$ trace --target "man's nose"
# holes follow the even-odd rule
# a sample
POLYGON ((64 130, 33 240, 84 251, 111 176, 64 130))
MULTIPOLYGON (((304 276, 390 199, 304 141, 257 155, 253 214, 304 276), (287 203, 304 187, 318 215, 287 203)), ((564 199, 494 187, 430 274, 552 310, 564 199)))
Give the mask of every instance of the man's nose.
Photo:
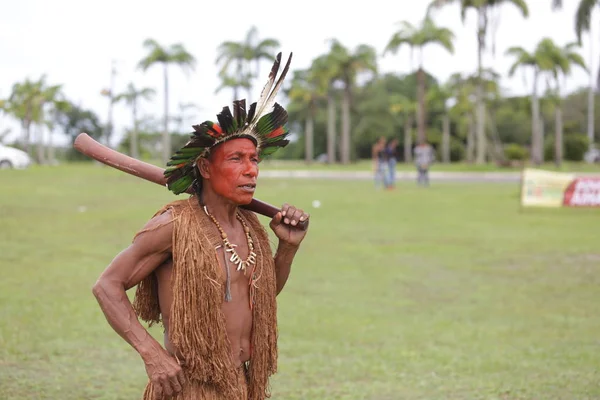
POLYGON ((247 161, 245 164, 244 175, 252 177, 256 177, 258 174, 258 167, 255 163, 251 161, 247 161))

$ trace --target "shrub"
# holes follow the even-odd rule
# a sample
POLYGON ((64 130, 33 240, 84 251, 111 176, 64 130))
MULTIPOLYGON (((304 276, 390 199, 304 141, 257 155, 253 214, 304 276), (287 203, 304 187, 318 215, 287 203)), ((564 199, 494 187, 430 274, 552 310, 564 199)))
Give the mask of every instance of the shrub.
POLYGON ((589 143, 587 136, 583 134, 569 134, 564 136, 564 156, 565 160, 572 161, 582 161, 585 153, 588 149, 589 143))
POLYGON ((508 160, 515 161, 524 161, 528 156, 528 152, 526 148, 518 144, 514 143, 510 143, 505 146, 504 151, 505 156, 508 160))
MULTIPOLYGON (((465 147, 461 141, 455 137, 451 137, 450 144, 450 162, 459 162, 465 159, 466 152, 465 147)), ((436 154, 436 160, 440 163, 443 159, 442 150, 442 142, 434 145, 436 154)))

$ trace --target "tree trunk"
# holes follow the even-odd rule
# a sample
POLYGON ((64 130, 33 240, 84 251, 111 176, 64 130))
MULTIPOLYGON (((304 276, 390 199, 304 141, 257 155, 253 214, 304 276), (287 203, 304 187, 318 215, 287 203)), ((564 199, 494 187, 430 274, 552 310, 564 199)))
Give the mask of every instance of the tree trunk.
POLYGON ((476 145, 477 147, 475 164, 484 164, 486 161, 486 147, 485 124, 485 109, 484 96, 483 73, 483 63, 482 58, 485 45, 485 33, 484 28, 486 23, 485 20, 485 10, 479 7, 478 12, 478 81, 476 91, 476 108, 477 112, 476 129, 476 145))
POLYGON ((34 159, 31 146, 31 124, 32 122, 30 106, 28 106, 28 110, 27 110, 25 119, 23 123, 24 131, 25 132, 24 143, 25 150, 31 158, 32 159, 34 159))
POLYGON ((539 152, 540 142, 539 119, 539 101, 537 95, 537 87, 538 75, 535 71, 534 77, 531 107, 532 130, 531 137, 531 161, 534 165, 538 166, 541 164, 541 160, 539 152))
MULTIPOLYGON (((595 135, 594 118, 595 111, 594 103, 595 99, 594 92, 594 80, 592 71, 590 71, 590 85, 588 93, 588 105, 587 134, 589 142, 589 149, 591 150, 594 146, 595 135)), ((590 44, 590 57, 593 58, 594 56, 592 42, 593 44, 595 38, 591 37, 590 44)), ((598 76, 600 80, 600 63, 599 65, 598 76)), ((592 62, 590 59, 590 66, 592 62)), ((590 28, 590 34, 592 33, 590 28)))
POLYGON ((37 128, 37 156, 39 164, 43 165, 47 164, 45 154, 43 125, 39 125, 37 128))
POLYGON ((443 118, 442 146, 442 163, 450 163, 450 118, 446 113, 443 118))
POLYGON ((164 67, 164 113, 163 148, 163 165, 166 165, 171 155, 171 140, 168 129, 169 124, 168 123, 169 119, 168 106, 168 82, 167 65, 165 62, 164 67))
POLYGON ((53 143, 53 128, 49 128, 48 135, 48 142, 46 148, 47 160, 50 165, 56 165, 55 150, 53 143))
POLYGON ((560 103, 556 105, 555 116, 555 164, 558 168, 562 165, 563 153, 563 130, 562 111, 560 103))
POLYGON ((417 74, 417 99, 418 103, 417 112, 417 119, 418 141, 419 144, 425 143, 426 139, 425 124, 425 74, 423 68, 419 67, 417 74))
POLYGON ((311 164, 314 158, 313 152, 314 144, 313 146, 314 128, 314 121, 312 115, 309 115, 306 121, 305 134, 305 161, 307 164, 311 164))
POLYGON ((410 114, 407 114, 405 119, 404 130, 404 162, 408 163, 412 162, 412 126, 413 122, 410 114))
POLYGON ((351 140, 350 125, 350 89, 346 88, 343 93, 342 104, 342 122, 341 149, 340 148, 341 156, 341 160, 342 164, 349 164, 350 160, 351 153, 350 144, 351 140))
POLYGON ((336 142, 336 119, 335 104, 335 100, 332 93, 328 93, 328 110, 327 133, 327 161, 330 165, 336 162, 336 154, 335 150, 336 142))
POLYGON ((467 146, 466 153, 468 163, 473 163, 475 159, 475 147, 476 125, 476 121, 474 115, 471 113, 469 113, 468 118, 467 146))
POLYGON ((539 136, 538 153, 539 161, 540 159, 540 164, 543 164, 545 160, 545 150, 544 152, 545 146, 545 122, 542 116, 538 119, 539 136))
POLYGON ((132 104, 133 124, 133 128, 130 140, 130 153, 132 157, 138 159, 139 157, 138 131, 137 109, 137 105, 135 99, 132 104))

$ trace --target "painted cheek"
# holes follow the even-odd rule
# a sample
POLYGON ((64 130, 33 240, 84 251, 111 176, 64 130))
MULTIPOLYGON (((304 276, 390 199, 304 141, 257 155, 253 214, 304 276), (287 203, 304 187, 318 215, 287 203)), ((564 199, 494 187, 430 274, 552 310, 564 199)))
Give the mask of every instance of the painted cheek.
POLYGON ((224 168, 219 170, 212 180, 214 190, 219 194, 228 198, 234 198, 237 189, 239 173, 236 168, 224 168))

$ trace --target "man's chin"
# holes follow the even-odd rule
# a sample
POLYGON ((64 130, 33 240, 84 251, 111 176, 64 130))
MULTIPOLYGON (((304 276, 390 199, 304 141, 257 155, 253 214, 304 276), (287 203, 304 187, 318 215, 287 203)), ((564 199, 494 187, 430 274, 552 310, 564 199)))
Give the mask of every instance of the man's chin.
POLYGON ((253 195, 250 194, 236 199, 235 200, 236 204, 239 206, 247 205, 251 203, 253 199, 253 195))

